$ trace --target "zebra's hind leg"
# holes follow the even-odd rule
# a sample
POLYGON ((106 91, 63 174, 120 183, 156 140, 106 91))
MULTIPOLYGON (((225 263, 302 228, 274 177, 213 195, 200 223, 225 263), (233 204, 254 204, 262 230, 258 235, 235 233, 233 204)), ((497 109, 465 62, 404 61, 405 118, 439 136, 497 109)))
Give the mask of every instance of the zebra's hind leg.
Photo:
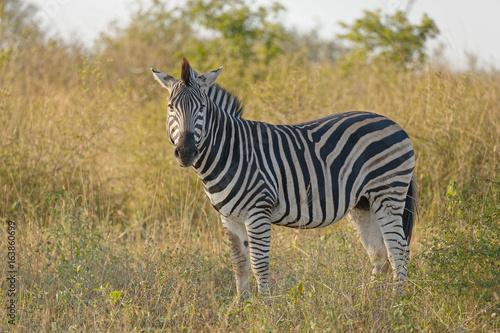
POLYGON ((233 267, 235 273, 237 288, 237 293, 243 298, 248 297, 250 289, 249 276, 250 261, 249 260, 249 245, 247 233, 245 225, 239 221, 234 221, 225 217, 222 217, 222 222, 230 243, 231 258, 233 267))
POLYGON ((358 234, 361 242, 368 254, 372 265, 372 281, 376 279, 379 275, 386 275, 389 267, 388 260, 387 249, 385 245, 380 227, 376 221, 374 221, 373 215, 371 209, 367 206, 359 205, 348 214, 351 222, 358 234))
POLYGON ((374 219, 374 222, 379 225, 382 236, 387 250, 388 258, 393 270, 394 281, 401 285, 406 278, 407 274, 407 264, 409 257, 409 246, 405 234, 403 224, 403 216, 405 199, 404 196, 401 200, 397 200, 394 196, 391 200, 385 199, 374 203, 372 206, 374 219))

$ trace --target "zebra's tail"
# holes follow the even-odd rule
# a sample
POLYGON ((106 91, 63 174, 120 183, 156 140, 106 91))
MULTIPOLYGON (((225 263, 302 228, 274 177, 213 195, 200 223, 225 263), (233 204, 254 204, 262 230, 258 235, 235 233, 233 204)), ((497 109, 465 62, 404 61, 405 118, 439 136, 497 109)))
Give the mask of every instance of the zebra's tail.
POLYGON ((405 204, 405 209, 403 215, 403 227, 408 246, 410 245, 411 236, 414 223, 417 213, 417 185, 415 175, 413 175, 408 191, 405 204))

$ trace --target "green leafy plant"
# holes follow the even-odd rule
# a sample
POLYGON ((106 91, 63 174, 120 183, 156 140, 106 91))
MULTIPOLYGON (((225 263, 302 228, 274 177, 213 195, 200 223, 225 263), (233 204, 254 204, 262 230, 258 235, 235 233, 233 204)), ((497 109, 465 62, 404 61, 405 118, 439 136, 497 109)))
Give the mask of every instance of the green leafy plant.
POLYGON ((294 304, 296 304, 298 301, 300 296, 304 294, 304 286, 303 282, 300 282, 297 284, 290 290, 289 295, 289 296, 294 304))
POLYGON ((114 305, 120 299, 122 295, 122 291, 111 291, 109 294, 109 295, 114 305))

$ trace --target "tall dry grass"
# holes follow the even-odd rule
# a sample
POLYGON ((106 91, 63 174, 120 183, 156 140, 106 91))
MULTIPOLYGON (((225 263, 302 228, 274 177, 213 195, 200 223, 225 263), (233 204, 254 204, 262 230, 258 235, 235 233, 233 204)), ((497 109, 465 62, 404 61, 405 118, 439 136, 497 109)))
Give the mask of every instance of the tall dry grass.
MULTIPOLYGON (((219 82, 245 102, 245 118, 276 123, 294 123, 348 110, 370 110, 391 117, 407 130, 415 147, 421 210, 412 247, 413 256, 407 294, 401 298, 391 294, 388 282, 369 284, 369 261, 347 222, 322 230, 298 232, 279 228, 273 229, 271 260, 273 298, 268 299, 252 298, 244 304, 237 303, 228 249, 219 221, 194 174, 177 166, 165 132, 165 91, 158 87, 147 71, 152 66, 169 73, 178 73, 178 64, 151 53, 144 59, 133 55, 129 60, 110 49, 96 56, 68 48, 57 41, 25 49, 7 48, 0 53, 0 218, 16 220, 20 272, 18 299, 18 326, 8 328, 4 316, 0 316, 2 328, 20 331, 133 331, 327 331, 500 331, 498 291, 499 206, 498 169, 500 137, 500 78, 497 73, 455 73, 443 68, 407 71, 390 66, 360 66, 348 72, 330 63, 311 62, 297 55, 283 55, 273 61, 266 72, 255 75, 255 68, 238 69, 238 61, 226 63, 219 82), (459 183, 456 192, 446 189, 451 179, 459 183)), ((200 72, 213 70, 200 59, 189 59, 200 72)), ((5 250, 6 238, 1 236, 0 247, 5 250)), ((0 300, 7 300, 3 284, 0 300)), ((6 276, 6 267, 1 265, 2 276, 6 276)))

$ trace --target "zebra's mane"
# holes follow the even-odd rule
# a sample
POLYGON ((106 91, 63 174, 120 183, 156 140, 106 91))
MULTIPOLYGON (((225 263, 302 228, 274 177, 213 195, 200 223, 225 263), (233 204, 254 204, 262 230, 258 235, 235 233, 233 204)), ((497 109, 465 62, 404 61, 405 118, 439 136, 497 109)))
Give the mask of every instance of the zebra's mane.
MULTIPOLYGON (((240 100, 234 95, 225 89, 220 86, 220 85, 216 83, 211 85, 208 89, 206 93, 209 98, 218 106, 220 110, 224 112, 237 118, 241 118, 243 113, 243 106, 240 100)), ((183 58, 183 65, 182 67, 183 71, 181 79, 187 87, 190 83, 191 79, 195 79, 201 75, 198 72, 191 68, 189 64, 185 58, 183 58)))
POLYGON ((208 88, 207 92, 207 96, 218 106, 220 110, 228 114, 238 118, 241 118, 243 111, 243 106, 241 102, 238 98, 228 91, 217 84, 214 84, 208 88))

